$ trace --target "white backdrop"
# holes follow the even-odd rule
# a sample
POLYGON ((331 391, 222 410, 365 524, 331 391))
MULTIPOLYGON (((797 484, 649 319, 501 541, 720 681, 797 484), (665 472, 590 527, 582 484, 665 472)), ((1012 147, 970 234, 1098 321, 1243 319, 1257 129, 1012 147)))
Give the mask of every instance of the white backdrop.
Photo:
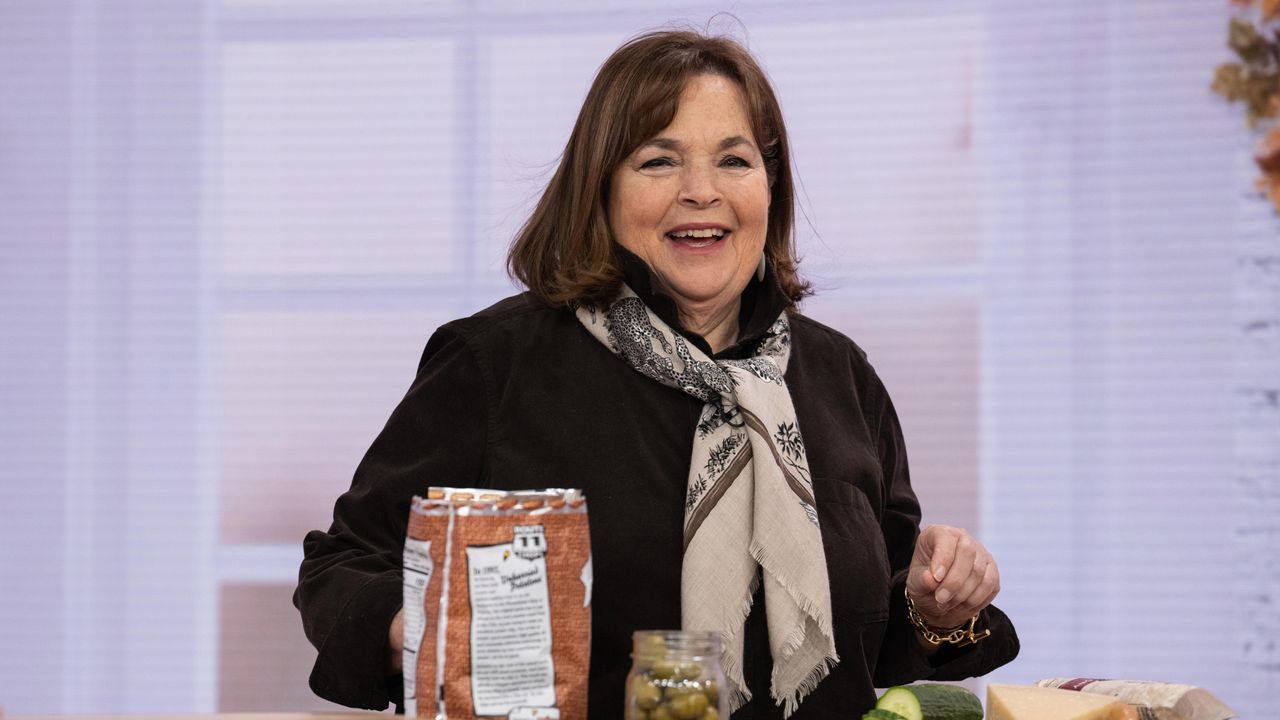
POLYGON ((1280 225, 1249 192, 1248 138, 1239 115, 1207 91, 1215 64, 1226 59, 1226 2, 1181 0, 1055 2, 1006 0, 704 3, 366 0, 6 0, 0 7, 0 444, 0 704, 13 713, 331 709, 305 688, 311 655, 289 599, 305 530, 326 525, 331 504, 409 381, 431 329, 514 291, 500 268, 504 248, 554 164, 596 66, 629 35, 675 21, 700 26, 723 9, 713 26, 744 38, 773 78, 784 105, 803 193, 799 232, 805 270, 820 291, 805 309, 866 347, 900 407, 927 520, 968 525, 994 550, 1005 577, 1000 603, 1017 622, 1023 654, 991 679, 1025 683, 1047 675, 1152 678, 1206 685, 1250 718, 1280 717, 1280 512, 1280 225))

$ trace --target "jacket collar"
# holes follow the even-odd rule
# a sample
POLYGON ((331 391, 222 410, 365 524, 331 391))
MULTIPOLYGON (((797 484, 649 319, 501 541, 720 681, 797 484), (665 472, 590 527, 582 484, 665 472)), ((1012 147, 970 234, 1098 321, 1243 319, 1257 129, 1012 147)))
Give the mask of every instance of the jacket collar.
POLYGON ((649 266, 639 257, 620 245, 614 245, 625 282, 657 316, 708 355, 720 359, 737 359, 750 356, 756 342, 764 335, 783 312, 791 308, 793 304, 777 281, 772 263, 768 263, 764 280, 760 281, 753 275, 743 292, 739 314, 739 338, 733 345, 714 355, 703 337, 683 327, 680 322, 675 301, 662 290, 660 281, 649 266))

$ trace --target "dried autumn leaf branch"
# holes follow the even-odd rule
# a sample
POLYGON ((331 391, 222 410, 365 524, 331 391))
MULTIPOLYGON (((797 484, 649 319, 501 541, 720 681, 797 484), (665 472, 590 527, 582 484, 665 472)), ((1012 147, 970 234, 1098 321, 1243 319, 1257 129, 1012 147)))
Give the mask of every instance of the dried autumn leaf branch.
POLYGON ((1234 6, 1258 11, 1257 22, 1238 16, 1230 21, 1227 43, 1240 60, 1217 66, 1211 88, 1230 102, 1244 103, 1249 127, 1254 130, 1263 129, 1265 133, 1257 149, 1255 160, 1263 175, 1256 182, 1257 190, 1270 200, 1276 210, 1280 214, 1280 123, 1276 122, 1280 114, 1280 45, 1272 22, 1280 15, 1280 0, 1230 0, 1234 6))
POLYGON ((1256 7, 1260 8, 1262 19, 1268 21, 1275 18, 1280 15, 1280 0, 1231 0, 1231 4, 1236 6, 1245 8, 1256 7))

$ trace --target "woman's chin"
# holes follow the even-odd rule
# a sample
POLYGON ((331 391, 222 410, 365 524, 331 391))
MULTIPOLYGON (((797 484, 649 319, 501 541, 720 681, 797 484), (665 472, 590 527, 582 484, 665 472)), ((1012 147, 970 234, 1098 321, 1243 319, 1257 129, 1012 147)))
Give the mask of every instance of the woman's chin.
POLYGON ((712 283, 704 282, 673 283, 668 286, 670 294, 682 310, 696 308, 704 310, 724 304, 736 303, 740 297, 743 287, 733 287, 732 278, 728 278, 729 282, 716 282, 712 283))

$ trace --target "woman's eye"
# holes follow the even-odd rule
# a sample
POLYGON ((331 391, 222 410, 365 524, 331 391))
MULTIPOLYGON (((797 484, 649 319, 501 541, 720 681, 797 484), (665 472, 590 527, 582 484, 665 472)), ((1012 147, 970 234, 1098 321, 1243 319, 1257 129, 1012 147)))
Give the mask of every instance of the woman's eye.
POLYGON ((744 159, 738 156, 728 156, 722 161, 722 165, 733 167, 742 167, 744 168, 751 167, 750 163, 744 159))
POLYGON ((640 165, 641 169, 667 166, 672 164, 669 158, 663 157, 659 157, 648 160, 640 165))

